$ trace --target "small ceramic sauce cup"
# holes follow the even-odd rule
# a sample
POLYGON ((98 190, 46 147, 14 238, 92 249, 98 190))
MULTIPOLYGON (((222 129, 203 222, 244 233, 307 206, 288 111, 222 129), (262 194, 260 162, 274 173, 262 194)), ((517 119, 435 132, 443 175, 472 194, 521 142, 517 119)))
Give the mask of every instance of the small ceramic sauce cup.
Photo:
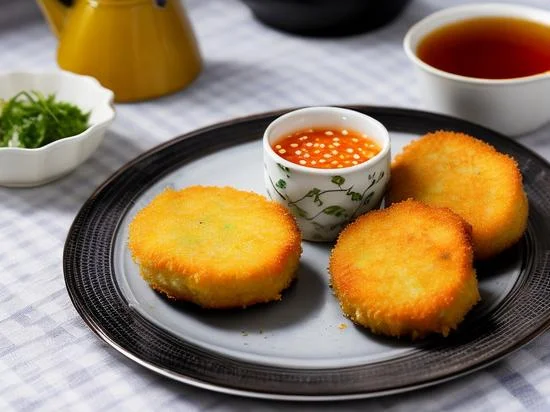
POLYGON ((447 25, 468 19, 483 17, 503 17, 524 19, 550 26, 550 11, 520 5, 491 3, 485 4, 478 3, 444 9, 428 16, 411 27, 405 36, 403 44, 406 55, 414 64, 420 85, 420 91, 426 109, 454 116, 480 124, 507 135, 517 135, 533 131, 550 121, 550 71, 529 76, 505 79, 486 79, 462 76, 440 70, 423 62, 417 55, 417 47, 424 38, 435 30, 447 25))
POLYGON ((270 197, 290 210, 295 217, 302 234, 303 239, 313 241, 334 241, 340 232, 347 224, 358 216, 372 209, 380 206, 390 177, 390 139, 387 129, 377 120, 367 115, 348 109, 333 107, 310 107, 289 112, 275 119, 266 129, 263 137, 264 175, 267 192, 270 197), (298 131, 309 129, 340 129, 350 130, 366 135, 382 149, 375 156, 364 162, 352 166, 333 169, 323 169, 305 166, 288 161, 275 152, 273 146, 283 138, 298 131))

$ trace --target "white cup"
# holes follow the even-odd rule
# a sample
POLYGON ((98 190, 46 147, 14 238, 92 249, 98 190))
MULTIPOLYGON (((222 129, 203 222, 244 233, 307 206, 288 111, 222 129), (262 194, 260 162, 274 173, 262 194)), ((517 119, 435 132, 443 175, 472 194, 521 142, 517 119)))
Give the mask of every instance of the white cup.
POLYGON ((507 79, 484 79, 461 76, 443 71, 426 64, 416 54, 417 47, 421 40, 436 29, 449 24, 468 19, 482 17, 511 17, 530 20, 550 26, 550 11, 520 5, 492 3, 482 4, 477 3, 444 9, 428 16, 411 27, 404 38, 403 46, 407 56, 414 64, 418 77, 422 99, 427 110, 438 112, 454 116, 480 124, 507 135, 517 135, 533 131, 550 121, 550 71, 530 76, 507 79))
POLYGON ((264 171, 266 189, 270 198, 285 206, 294 216, 301 231, 303 239, 314 241, 333 241, 347 224, 358 216, 374 208, 379 207, 390 177, 390 139, 387 129, 377 120, 360 112, 336 107, 310 107, 289 112, 277 118, 266 128, 263 139, 264 171), (353 130, 365 134, 380 146, 381 152, 365 162, 353 166, 336 169, 322 169, 304 166, 288 161, 277 154, 272 147, 279 139, 295 132, 311 128, 332 128, 353 130))

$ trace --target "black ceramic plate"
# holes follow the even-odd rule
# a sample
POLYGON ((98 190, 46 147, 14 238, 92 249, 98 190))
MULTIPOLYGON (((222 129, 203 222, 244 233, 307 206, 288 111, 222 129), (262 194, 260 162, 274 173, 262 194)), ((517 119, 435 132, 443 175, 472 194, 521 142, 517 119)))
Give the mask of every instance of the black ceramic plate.
POLYGON ((205 311, 188 304, 173 304, 152 291, 141 279, 126 247, 127 226, 133 215, 165 186, 183 187, 194 184, 228 185, 264 193, 261 142, 262 133, 267 124, 283 112, 261 114, 216 125, 174 139, 142 155, 122 168, 100 187, 83 206, 70 229, 64 250, 64 269, 66 285, 75 307, 93 331, 118 351, 147 368, 179 381, 217 391, 254 397, 294 400, 331 400, 361 398, 401 392, 442 382, 481 368, 503 357, 545 331, 550 325, 550 169, 547 162, 512 140, 485 128, 450 117, 411 110, 354 106, 358 110, 375 117, 388 127, 392 140, 392 152, 396 153, 411 139, 430 131, 444 129, 466 132, 488 142, 516 159, 522 171, 530 208, 528 229, 520 242, 501 256, 477 266, 482 302, 472 310, 456 332, 447 338, 432 337, 420 342, 381 338, 353 325, 342 316, 337 303, 328 286, 327 258, 331 245, 305 243, 297 282, 285 293, 281 302, 232 311, 205 311))

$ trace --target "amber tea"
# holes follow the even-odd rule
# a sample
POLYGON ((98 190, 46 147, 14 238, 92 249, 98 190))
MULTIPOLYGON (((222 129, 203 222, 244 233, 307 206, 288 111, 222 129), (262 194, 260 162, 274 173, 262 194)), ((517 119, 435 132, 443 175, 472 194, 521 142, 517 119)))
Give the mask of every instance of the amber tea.
POLYGON ((418 57, 427 64, 446 72, 469 77, 489 79, 505 79, 523 77, 550 71, 550 26, 523 19, 504 17, 483 17, 456 22, 437 29, 426 36, 419 44, 416 51, 418 57))

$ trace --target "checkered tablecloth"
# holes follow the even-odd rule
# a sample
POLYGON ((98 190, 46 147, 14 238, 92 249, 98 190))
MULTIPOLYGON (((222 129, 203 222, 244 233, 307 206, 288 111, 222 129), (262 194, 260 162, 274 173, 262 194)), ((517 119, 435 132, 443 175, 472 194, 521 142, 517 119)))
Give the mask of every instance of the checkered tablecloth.
MULTIPOLYGON (((62 255, 67 232, 78 210, 94 190, 117 169, 146 150, 180 134, 221 121, 254 113, 296 106, 331 104, 360 104, 422 108, 412 68, 402 49, 401 40, 410 25, 438 8, 466 2, 456 1, 414 0, 396 21, 377 31, 353 37, 334 39, 303 38, 278 32, 257 22, 239 0, 185 0, 184 4, 194 26, 205 61, 205 70, 193 85, 180 93, 147 102, 116 105, 117 117, 100 149, 84 164, 71 174, 53 183, 30 189, 0 189, 0 411, 97 411, 118 410, 152 411, 163 410, 201 411, 362 410, 419 411, 459 410, 495 411, 550 410, 550 333, 546 333, 496 364, 458 379, 423 390, 373 399, 336 403, 296 403, 255 400, 206 391, 159 376, 119 354, 95 335, 79 316, 70 301, 63 278, 62 255)), ((56 69, 56 42, 33 1, 0 0, 0 71, 56 69)), ((518 137, 518 141, 545 158, 550 160, 550 129, 549 125, 535 133, 518 137)), ((550 10, 548 0, 516 1, 550 10)))

